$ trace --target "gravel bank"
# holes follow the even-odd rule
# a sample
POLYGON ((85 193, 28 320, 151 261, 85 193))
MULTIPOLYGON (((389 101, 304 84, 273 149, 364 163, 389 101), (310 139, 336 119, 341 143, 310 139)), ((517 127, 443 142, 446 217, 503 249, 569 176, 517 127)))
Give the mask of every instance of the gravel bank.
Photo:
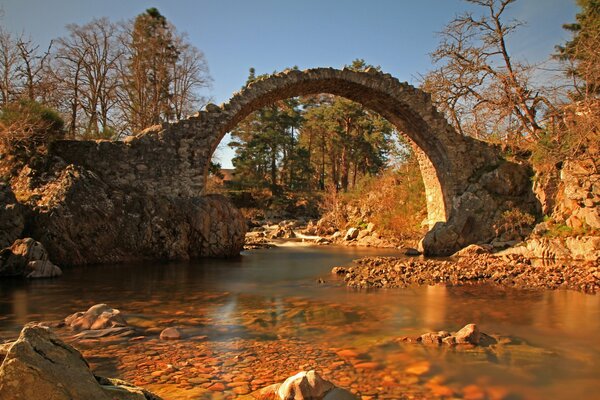
POLYGON ((567 262, 556 263, 549 265, 539 265, 524 257, 500 258, 485 254, 450 260, 425 260, 388 257, 368 257, 355 260, 355 265, 336 267, 331 272, 343 276, 347 286, 359 288, 394 288, 415 285, 432 285, 441 283, 456 285, 483 283, 527 289, 571 289, 593 294, 600 290, 600 262, 573 263, 567 262))

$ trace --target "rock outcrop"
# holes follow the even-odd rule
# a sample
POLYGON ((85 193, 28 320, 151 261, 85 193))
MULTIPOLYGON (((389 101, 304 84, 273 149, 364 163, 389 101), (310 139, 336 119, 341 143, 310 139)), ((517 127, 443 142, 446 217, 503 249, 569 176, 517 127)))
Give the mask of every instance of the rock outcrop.
POLYGON ((16 240, 11 247, 3 249, 0 253, 0 276, 34 278, 46 278, 60 276, 62 273, 61 269, 55 265, 50 261, 46 250, 42 244, 30 238, 16 240))
POLYGON ((592 261, 600 260, 600 157, 581 157, 581 159, 567 159, 560 165, 560 169, 554 168, 548 171, 539 171, 537 175, 534 190, 542 205, 543 210, 547 217, 545 221, 538 224, 534 229, 530 238, 524 243, 514 248, 509 249, 502 254, 519 254, 531 258, 570 259, 592 261))
POLYGON ((18 340, 11 345, 6 352, 0 370, 0 400, 154 400, 161 400, 157 396, 143 389, 128 384, 122 381, 96 377, 90 370, 86 361, 76 349, 62 341, 46 327, 38 325, 28 325, 22 331, 18 340))
POLYGON ((81 166, 67 164, 61 159, 52 156, 40 171, 26 166, 11 183, 22 195, 21 203, 30 212, 26 228, 31 236, 44 244, 52 260, 61 265, 78 265, 92 263, 109 263, 148 259, 181 260, 202 257, 226 257, 238 255, 244 243, 245 225, 242 215, 224 197, 216 195, 189 197, 158 195, 122 188, 112 182, 106 182, 97 174, 81 166))
POLYGON ((10 246, 16 239, 20 238, 24 228, 24 222, 23 208, 17 201, 9 184, 5 182, 0 182, 0 249, 10 246))

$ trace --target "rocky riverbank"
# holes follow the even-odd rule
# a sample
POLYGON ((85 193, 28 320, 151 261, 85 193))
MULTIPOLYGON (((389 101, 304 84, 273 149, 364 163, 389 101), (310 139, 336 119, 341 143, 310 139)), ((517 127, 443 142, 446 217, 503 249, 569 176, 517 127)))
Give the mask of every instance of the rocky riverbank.
POLYGON ((530 259, 520 256, 497 257, 490 254, 478 254, 454 259, 437 260, 433 259, 412 259, 389 257, 368 257, 356 260, 354 265, 333 267, 332 273, 343 276, 347 286, 358 288, 389 288, 406 287, 414 285, 430 285, 441 284, 454 285, 477 284, 489 284, 526 289, 566 289, 582 291, 588 293, 597 293, 600 289, 600 261, 582 263, 564 262, 546 264, 534 262, 530 259))
POLYGON ((374 224, 370 223, 361 228, 351 227, 347 229, 340 230, 323 225, 320 220, 316 222, 309 219, 286 219, 278 222, 266 221, 255 221, 251 223, 250 231, 246 233, 244 249, 270 248, 276 247, 278 242, 285 241, 294 241, 318 245, 337 245, 355 247, 398 248, 417 246, 417 241, 402 241, 380 232, 376 230, 374 224))

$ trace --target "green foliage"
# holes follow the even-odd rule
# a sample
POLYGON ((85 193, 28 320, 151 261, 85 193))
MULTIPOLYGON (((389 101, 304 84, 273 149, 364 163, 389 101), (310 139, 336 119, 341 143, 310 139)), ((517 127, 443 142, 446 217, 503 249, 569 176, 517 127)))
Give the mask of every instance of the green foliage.
POLYGON ((219 162, 215 162, 211 160, 209 165, 209 169, 208 171, 211 176, 214 176, 223 179, 224 177, 223 173, 221 172, 222 166, 219 162))
POLYGON ((17 102, 7 104, 0 112, 0 122, 2 130, 2 138, 5 145, 16 147, 24 146, 29 148, 49 143, 51 141, 64 137, 64 122, 57 112, 35 101, 23 99, 17 102))
MULTIPOLYGON (((380 116, 349 100, 331 95, 313 95, 279 101, 254 112, 241 122, 233 132, 229 146, 236 150, 232 162, 236 170, 237 189, 268 189, 277 197, 291 191, 310 191, 316 189, 323 190, 330 186, 345 192, 355 187, 363 177, 377 174, 385 168, 392 154, 397 157, 403 151, 394 152, 399 141, 392 139, 395 132, 391 124, 380 116)), ((362 60, 355 60, 349 68, 362 71, 369 68, 380 68, 368 65, 362 60)), ((257 75, 255 69, 251 67, 246 85, 260 79, 265 75, 257 75)))
MULTIPOLYGON (((299 101, 295 99, 287 99, 263 108, 253 113, 238 125, 232 133, 233 140, 229 145, 235 149, 235 156, 232 160, 238 179, 247 187, 263 188, 268 187, 274 192, 280 192, 283 187, 294 190, 302 188, 306 174, 310 172, 309 166, 306 162, 306 151, 298 143, 297 134, 302 118, 299 101)), ((253 73, 251 69, 249 80, 253 79, 253 73)))
POLYGON ((567 225, 563 222, 557 222, 550 218, 545 218, 544 223, 545 221, 547 230, 546 230, 543 235, 550 238, 559 238, 574 237, 584 235, 598 236, 600 232, 599 230, 595 229, 584 223, 580 226, 576 228, 567 225))
POLYGON ((600 0, 578 0, 577 3, 581 10, 576 16, 576 22, 563 25, 563 28, 569 31, 573 34, 573 38, 561 46, 556 46, 556 57, 568 63, 569 65, 568 74, 584 82, 573 94, 576 99, 592 94, 597 95, 600 91, 600 56, 599 52, 600 42, 600 0))
POLYGON ((64 122, 56 111, 30 100, 22 100, 17 102, 7 104, 0 112, 0 174, 5 177, 15 174, 23 164, 33 160, 38 155, 46 153, 48 143, 64 137, 64 122))
POLYGON ((170 119, 171 115, 170 97, 171 93, 169 85, 172 80, 173 73, 171 66, 175 64, 179 57, 179 52, 175 44, 174 29, 160 13, 156 8, 150 8, 144 13, 137 16, 134 22, 129 45, 132 53, 127 66, 127 71, 125 75, 125 89, 130 105, 132 130, 139 130, 151 125, 160 123, 162 118, 170 119))
POLYGON ((64 122, 58 112, 35 101, 26 99, 23 99, 17 102, 10 103, 0 110, 0 121, 6 126, 10 126, 24 123, 32 125, 37 128, 57 134, 63 130, 64 126, 64 122))

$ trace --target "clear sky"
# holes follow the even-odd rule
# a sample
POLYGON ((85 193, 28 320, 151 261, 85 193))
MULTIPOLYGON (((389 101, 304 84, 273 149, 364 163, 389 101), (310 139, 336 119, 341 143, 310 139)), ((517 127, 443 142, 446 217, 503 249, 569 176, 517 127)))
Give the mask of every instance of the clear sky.
MULTIPOLYGON (((404 81, 415 83, 417 77, 431 68, 429 54, 439 42, 436 34, 456 15, 476 8, 463 0, 174 0, 165 1, 155 0, 0 0, 0 8, 4 14, 0 22, 7 30, 16 34, 26 33, 44 49, 52 39, 65 35, 65 25, 70 23, 85 24, 95 17, 108 17, 114 21, 131 19, 148 8, 155 7, 182 32, 187 32, 191 42, 205 53, 214 83, 207 93, 216 104, 225 101, 246 82, 249 67, 254 67, 258 75, 297 66, 301 69, 322 66, 340 67, 362 57, 367 63, 381 66, 383 70, 404 81)), ((573 22, 577 11, 574 0, 519 0, 510 7, 509 16, 527 22, 511 39, 509 43, 515 57, 531 62, 544 62, 553 51, 554 46, 570 37, 561 27, 563 23, 573 22)), ((229 167, 230 151, 222 150, 221 159, 224 167, 229 167)))

